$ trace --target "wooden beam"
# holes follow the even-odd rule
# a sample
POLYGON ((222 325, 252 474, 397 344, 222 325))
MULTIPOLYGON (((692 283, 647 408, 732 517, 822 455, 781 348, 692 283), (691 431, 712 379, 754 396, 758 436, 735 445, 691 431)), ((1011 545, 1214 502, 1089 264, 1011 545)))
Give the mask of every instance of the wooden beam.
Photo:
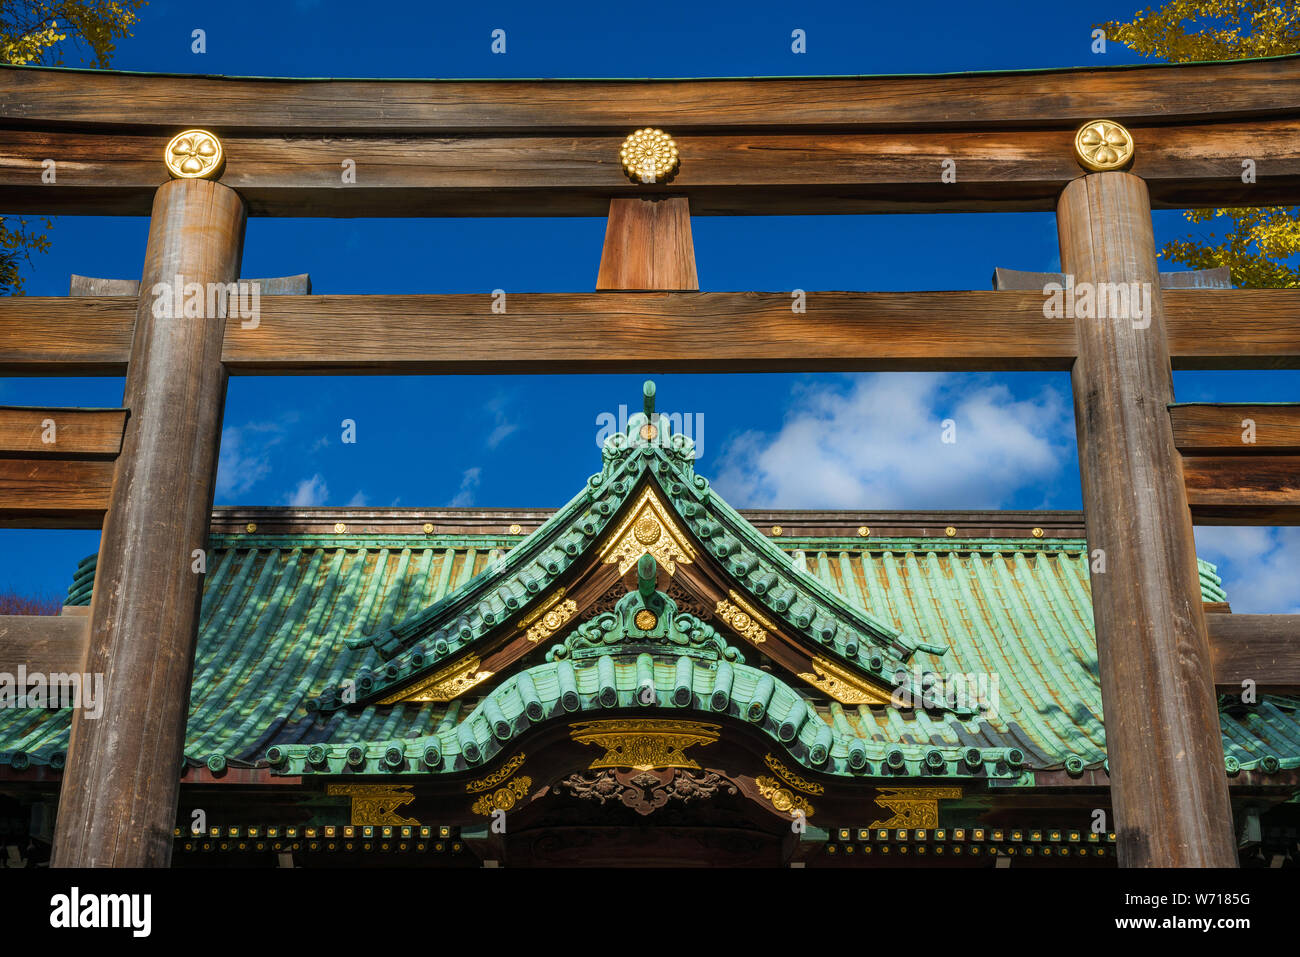
MULTIPOLYGON (((88 277, 72 274, 69 295, 75 297, 106 296, 138 296, 141 281, 130 279, 105 279, 88 277)), ((260 295, 311 295, 310 274, 298 274, 292 276, 250 279, 240 277, 242 282, 259 285, 260 295)))
POLYGON ((1142 179, 1125 172, 1101 172, 1073 181, 1061 196, 1057 215, 1062 271, 1076 276, 1076 283, 1142 283, 1151 288, 1150 311, 1141 317, 1075 318, 1079 352, 1071 374, 1089 555, 1101 554, 1106 567, 1091 574, 1091 590, 1118 853, 1121 866, 1236 866, 1237 861, 1195 547, 1180 463, 1168 418, 1151 414, 1173 402, 1173 388, 1148 193, 1142 179))
POLYGON ((156 191, 123 401, 130 412, 98 555, 85 671, 104 674, 104 712, 96 721, 75 710, 54 841, 52 866, 167 866, 170 861, 192 669, 204 575, 195 569, 195 549, 206 549, 227 377, 221 361, 222 324, 205 317, 181 320, 155 315, 151 289, 180 275, 186 283, 232 283, 239 275, 246 211, 237 193, 215 182, 188 179, 171 181, 156 191))
POLYGON ((1300 403, 1182 403, 1169 407, 1176 447, 1185 455, 1300 455, 1300 403))
POLYGON ((0 615, 0 673, 17 675, 20 668, 45 674, 82 672, 89 622, 86 617, 77 615, 42 616, 32 615, 0 615))
MULTIPOLYGON (((511 294, 508 315, 493 314, 489 295, 293 296, 263 298, 259 327, 245 330, 239 320, 228 321, 223 358, 233 374, 479 374, 647 371, 937 371, 1069 370, 1076 351, 1076 334, 1069 320, 1045 320, 1041 293, 976 291, 875 293, 810 291, 805 314, 792 314, 790 292, 511 294)), ((1175 369, 1300 368, 1300 324, 1295 321, 1300 292, 1291 290, 1166 291, 1165 295, 1171 355, 1175 369)), ((123 375, 131 341, 134 301, 124 298, 0 297, 0 375, 123 375)))
MULTIPOLYGON (((630 184, 622 169, 618 152, 631 125, 607 135, 460 136, 286 137, 280 133, 250 137, 222 134, 227 160, 221 181, 243 195, 251 215, 313 217, 604 216, 612 198, 686 196, 695 215, 764 215, 1051 210, 1062 188, 1083 173, 1073 155, 1074 124, 1049 130, 768 133, 674 133, 682 163, 671 184, 630 184), (356 163, 356 183, 342 181, 343 161, 356 163), (955 162, 956 182, 942 181, 946 161, 955 162)), ((1287 117, 1180 127, 1163 124, 1130 128, 1137 146, 1133 171, 1149 182, 1154 207, 1286 205, 1300 189, 1300 118, 1287 117), (1240 178, 1242 155, 1257 161, 1257 181, 1246 185, 1240 178)), ((146 215, 153 190, 166 175, 162 160, 167 134, 70 132, 0 128, 0 206, 16 213, 75 215, 146 215), (59 164, 56 184, 43 183, 44 162, 53 156, 59 164)))
POLYGON ((695 291, 699 289, 691 229, 689 201, 683 197, 641 198, 611 199, 596 287, 598 291, 635 290, 695 291))
POLYGON ((201 126, 226 134, 257 132, 300 134, 322 131, 341 136, 388 132, 412 136, 463 133, 622 131, 644 126, 662 126, 672 133, 724 129, 959 129, 1071 127, 1102 115, 1130 125, 1146 120, 1164 123, 1295 114, 1300 108, 1300 56, 1245 61, 902 76, 633 80, 322 80, 242 78, 0 67, 0 119, 13 126, 100 129, 142 129, 157 133, 201 126))
POLYGON ((100 528, 109 502, 115 466, 110 458, 18 458, 0 457, 0 527, 57 528, 100 528))
POLYGON ((50 458, 75 456, 81 458, 95 457, 112 458, 119 453, 127 412, 122 409, 45 408, 0 406, 0 457, 50 458))
POLYGON ((1217 693, 1242 695, 1244 681, 1255 682, 1255 690, 1261 693, 1291 694, 1300 693, 1300 615, 1229 615, 1211 615, 1207 619, 1210 632, 1211 661, 1217 693))
POLYGON ((1181 461, 1188 501, 1194 521, 1201 525, 1300 525, 1300 455, 1185 455, 1181 461))

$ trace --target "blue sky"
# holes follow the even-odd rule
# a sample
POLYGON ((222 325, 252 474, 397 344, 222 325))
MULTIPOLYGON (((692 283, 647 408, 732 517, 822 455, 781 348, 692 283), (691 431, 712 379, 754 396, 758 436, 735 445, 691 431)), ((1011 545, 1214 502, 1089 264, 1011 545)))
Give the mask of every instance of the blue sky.
MULTIPOLYGON (((1093 23, 1133 14, 1143 3, 984 2, 942 5, 780 3, 696 4, 678 10, 609 4, 359 5, 333 2, 187 4, 153 1, 113 62, 119 70, 314 77, 657 77, 944 72, 1125 63, 1139 60, 1113 42, 1102 56, 1090 51, 1093 23), (797 27, 807 34, 807 53, 792 54, 789 35, 797 27), (490 53, 491 32, 506 29, 507 53, 490 53), (206 30, 206 54, 190 52, 195 28, 206 30)), ((738 507, 979 508, 1079 508, 1080 499, 1068 374, 991 375, 657 375, 661 410, 703 417, 700 467, 738 507), (957 421, 958 443, 940 443, 941 420, 957 421)), ((217 504, 556 506, 567 500, 599 465, 597 416, 638 404, 643 375, 593 376, 233 378, 228 393, 217 504), (357 421, 357 444, 340 442, 343 419, 357 421)), ((862 290, 986 289, 994 266, 1045 271, 1059 268, 1054 216, 1043 214, 694 218, 693 227, 701 286, 705 290, 855 289, 862 290)), ((310 273, 317 293, 469 293, 592 290, 605 226, 602 218, 436 220, 249 220, 243 275, 310 273)), ((1290 529, 1207 529, 1198 533, 1203 556, 1220 563, 1236 610, 1300 612, 1300 538, 1290 529)), ((29 295, 66 295, 69 274, 138 278, 148 229, 144 218, 64 217, 56 221, 52 250, 29 270, 29 295)), ((95 532, 0 530, 0 587, 52 594, 64 591, 77 560, 98 547, 95 532)), ((1179 400, 1280 401, 1300 399, 1298 372, 1177 374, 1179 400)), ((118 406, 121 379, 0 379, 0 404, 118 406)), ((1179 212, 1156 213, 1158 242, 1188 233, 1179 212)))

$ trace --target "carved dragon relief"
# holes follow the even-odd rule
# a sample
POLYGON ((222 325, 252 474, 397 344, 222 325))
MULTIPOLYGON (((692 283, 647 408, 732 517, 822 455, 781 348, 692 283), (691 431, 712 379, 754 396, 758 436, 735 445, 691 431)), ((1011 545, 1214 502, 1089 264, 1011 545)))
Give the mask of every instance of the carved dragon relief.
POLYGON ((638 770, 624 771, 608 768, 603 770, 573 773, 555 784, 556 794, 568 794, 578 799, 593 801, 601 805, 613 802, 619 802, 644 816, 674 801, 685 804, 711 799, 720 794, 735 795, 740 789, 730 779, 715 771, 670 768, 659 771, 638 770))

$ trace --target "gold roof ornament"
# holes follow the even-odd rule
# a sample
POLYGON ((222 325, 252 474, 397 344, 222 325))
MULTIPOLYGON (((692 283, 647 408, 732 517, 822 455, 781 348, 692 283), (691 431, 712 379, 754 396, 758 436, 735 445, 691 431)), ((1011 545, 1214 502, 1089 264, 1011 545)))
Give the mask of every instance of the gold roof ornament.
POLYGON ((1092 171, 1105 171, 1122 169, 1132 161, 1135 150, 1133 138, 1125 126, 1110 120, 1100 119, 1087 122, 1077 131, 1074 142, 1076 157, 1083 167, 1092 171))
POLYGON ((167 145, 163 159, 172 178, 195 179, 193 178, 214 179, 220 175, 224 162, 224 150, 218 138, 208 130, 193 129, 177 134, 167 145))
POLYGON ((700 764, 684 754, 686 748, 711 745, 719 739, 720 725, 683 720, 612 719, 575 724, 570 731, 571 740, 588 745, 596 745, 606 750, 604 755, 592 761, 588 769, 624 767, 644 771, 669 767, 699 769, 700 764))
POLYGON ((675 141, 661 129, 645 128, 633 132, 626 138, 620 151, 620 156, 625 173, 635 182, 652 183, 667 181, 677 171, 680 160, 675 141))
POLYGON ((696 551, 651 487, 647 487, 626 518, 606 540, 599 553, 603 564, 619 563, 619 574, 623 575, 646 553, 653 555, 657 563, 671 574, 675 574, 676 563, 692 564, 696 551))

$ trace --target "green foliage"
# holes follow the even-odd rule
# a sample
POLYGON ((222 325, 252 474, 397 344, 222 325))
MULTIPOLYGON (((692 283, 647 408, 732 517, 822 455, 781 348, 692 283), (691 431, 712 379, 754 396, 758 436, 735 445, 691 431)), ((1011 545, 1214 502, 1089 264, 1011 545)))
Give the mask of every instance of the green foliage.
MULTIPOLYGON (((1162 58, 1170 62, 1194 62, 1285 55, 1300 52, 1300 3, 1263 0, 1168 0, 1160 9, 1144 9, 1129 22, 1113 21, 1099 25, 1110 39, 1119 41, 1144 56, 1162 58)), ((1300 269, 1285 262, 1300 252, 1300 207, 1277 207, 1273 208, 1230 208, 1189 210, 1184 214, 1190 223, 1219 223, 1222 239, 1213 232, 1165 244, 1160 256, 1193 268, 1229 267, 1234 285, 1245 288, 1300 288, 1300 269)))
MULTIPOLYGON (((131 35, 129 28, 138 21, 138 11, 145 0, 30 0, 21 3, 4 1, 0 5, 0 64, 65 66, 70 58, 74 64, 107 68, 115 48, 115 40, 131 35)), ((24 262, 31 264, 31 254, 48 252, 51 221, 42 217, 43 228, 36 228, 25 217, 0 217, 0 295, 22 295, 24 290, 21 268, 24 262)))

